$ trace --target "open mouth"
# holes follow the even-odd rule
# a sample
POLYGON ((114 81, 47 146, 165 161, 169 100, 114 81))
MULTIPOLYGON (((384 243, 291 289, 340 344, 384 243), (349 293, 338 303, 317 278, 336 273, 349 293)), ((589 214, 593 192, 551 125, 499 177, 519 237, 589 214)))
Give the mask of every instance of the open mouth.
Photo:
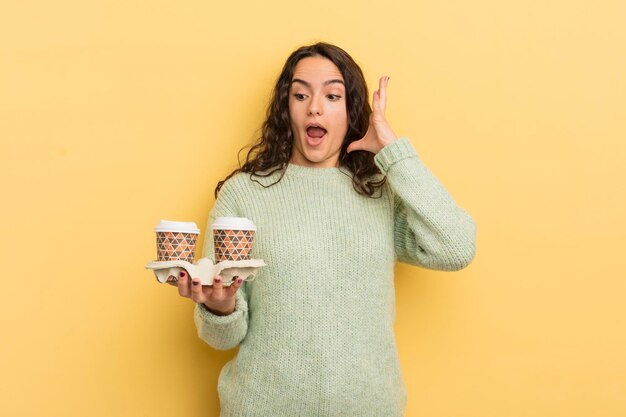
POLYGON ((306 137, 307 141, 310 146, 315 146, 320 144, 323 140, 327 132, 325 128, 320 125, 316 124, 306 126, 306 137))

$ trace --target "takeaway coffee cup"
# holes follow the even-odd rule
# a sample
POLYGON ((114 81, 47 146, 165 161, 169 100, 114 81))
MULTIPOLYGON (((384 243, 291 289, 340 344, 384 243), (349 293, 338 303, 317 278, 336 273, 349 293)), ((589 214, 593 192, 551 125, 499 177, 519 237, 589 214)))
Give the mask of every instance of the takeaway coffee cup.
POLYGON ((212 226, 214 241, 215 262, 218 263, 225 260, 230 260, 234 261, 250 259, 250 252, 252 248, 256 227, 252 221, 243 217, 217 217, 212 226))
POLYGON ((161 220, 159 224, 155 229, 157 240, 157 249, 158 261, 169 261, 180 260, 192 263, 194 262, 196 243, 200 231, 194 222, 181 222, 161 220))

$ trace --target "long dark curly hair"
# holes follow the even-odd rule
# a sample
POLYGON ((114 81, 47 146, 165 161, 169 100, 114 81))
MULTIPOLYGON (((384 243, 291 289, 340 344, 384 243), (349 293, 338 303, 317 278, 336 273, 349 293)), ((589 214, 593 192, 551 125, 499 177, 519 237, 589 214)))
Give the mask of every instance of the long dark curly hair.
POLYGON ((289 113, 289 91, 295 67, 300 60, 307 57, 321 56, 333 62, 340 71, 344 79, 346 90, 346 101, 348 121, 348 130, 340 151, 340 166, 352 173, 353 188, 362 195, 374 198, 376 191, 384 185, 386 177, 375 179, 374 174, 382 174, 374 162, 374 154, 361 150, 352 151, 348 154, 346 150, 350 143, 363 137, 367 131, 372 110, 368 101, 369 95, 367 86, 361 69, 347 52, 337 46, 323 42, 319 42, 296 50, 289 56, 277 80, 262 128, 262 135, 251 147, 246 158, 246 162, 223 180, 218 182, 215 192, 216 199, 221 186, 230 178, 238 172, 250 173, 251 180, 258 182, 253 177, 267 177, 278 171, 283 170, 277 181, 268 186, 274 185, 282 179, 291 156, 294 137, 291 129, 289 113))

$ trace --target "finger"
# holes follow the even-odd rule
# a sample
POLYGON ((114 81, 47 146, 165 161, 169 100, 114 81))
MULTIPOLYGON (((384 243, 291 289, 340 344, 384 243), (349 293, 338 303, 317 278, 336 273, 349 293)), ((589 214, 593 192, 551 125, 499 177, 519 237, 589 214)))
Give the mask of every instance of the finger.
POLYGON ((191 292, 189 278, 187 272, 183 270, 179 272, 178 285, 177 284, 178 290, 180 295, 184 297, 190 297, 191 292))
POLYGON ((381 107, 381 102, 379 90, 378 90, 374 92, 373 109, 374 114, 377 118, 384 117, 384 112, 382 108, 381 107))
POLYGON ((380 78, 379 84, 379 88, 380 108, 383 113, 384 113, 386 108, 387 94, 386 92, 389 79, 388 75, 380 78))
POLYGON ((216 275, 213 280, 213 295, 214 299, 219 300, 223 299, 223 291, 224 293, 223 284, 223 280, 221 276, 220 275, 216 275))
POLYGON ((199 278, 195 278, 191 280, 191 299, 197 303, 204 303, 207 299, 203 291, 201 282, 199 278))
POLYGON ((243 285, 243 278, 239 277, 237 277, 231 285, 225 290, 228 296, 230 297, 234 296, 234 295, 239 288, 243 285))

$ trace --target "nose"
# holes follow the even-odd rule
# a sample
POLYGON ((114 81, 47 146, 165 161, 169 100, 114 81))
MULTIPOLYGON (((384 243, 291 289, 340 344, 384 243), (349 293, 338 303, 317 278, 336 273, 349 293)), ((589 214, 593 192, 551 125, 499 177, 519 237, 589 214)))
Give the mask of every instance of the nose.
POLYGON ((322 104, 320 98, 313 97, 310 101, 308 112, 309 115, 321 115, 322 113, 322 104))

